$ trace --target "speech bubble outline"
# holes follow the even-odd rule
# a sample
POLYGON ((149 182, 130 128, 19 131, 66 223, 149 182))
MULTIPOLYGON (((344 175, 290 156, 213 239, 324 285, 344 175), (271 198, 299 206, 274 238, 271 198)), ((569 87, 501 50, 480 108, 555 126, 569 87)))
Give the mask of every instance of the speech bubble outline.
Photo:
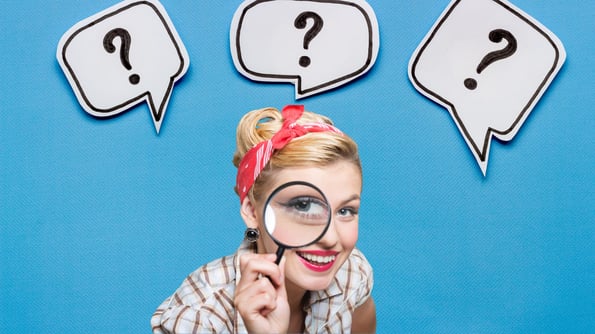
POLYGON ((103 118, 115 116, 144 101, 148 104, 156 131, 158 134, 175 84, 185 73, 189 66, 189 57, 184 45, 165 9, 158 0, 127 0, 110 7, 75 24, 63 35, 58 44, 56 57, 80 104, 87 113, 99 118, 103 118), (128 47, 129 64, 135 65, 134 69, 127 67, 123 52, 124 47, 128 47), (138 52, 141 47, 150 48, 152 58, 138 52), (148 39, 142 34, 149 35, 159 41, 148 47, 148 39), (156 60, 162 57, 177 63, 172 65, 156 60), (128 82, 124 84, 118 78, 125 74, 128 82), (157 76, 167 71, 166 79, 157 76), (137 73, 140 66, 140 76, 134 73, 129 76, 131 70, 137 73), (129 90, 129 96, 119 96, 129 90), (109 33, 116 34, 108 40, 109 33), (147 58, 155 61, 148 64, 147 58), (100 89, 108 92, 99 94, 100 89), (108 50, 112 46, 115 50, 108 50), (127 32, 134 31, 133 35, 127 32))
POLYGON ((234 13, 230 30, 230 49, 235 67, 242 75, 254 81, 267 82, 292 83, 295 87, 295 98, 299 99, 341 86, 365 74, 375 63, 379 48, 379 34, 378 24, 373 8, 364 0, 245 0, 234 13), (340 63, 334 59, 327 60, 334 50, 347 50, 346 46, 337 47, 337 43, 355 35, 359 36, 356 40, 365 39, 365 48, 350 47, 351 52, 336 51, 340 56, 352 57, 352 63, 357 63, 356 68, 347 70, 339 68, 340 63), (298 28, 294 21, 300 14, 311 13, 316 14, 324 23, 321 28, 313 37, 308 35, 321 22, 315 21, 313 17, 306 21, 307 26, 298 28), (353 20, 349 22, 340 19, 339 15, 348 15, 356 13, 359 21, 366 29, 355 34, 356 24, 353 20), (259 22, 266 22, 266 26, 260 30, 250 25, 259 22), (287 54, 286 64, 279 64, 278 60, 283 58, 283 51, 287 54), (249 44, 258 44, 268 50, 253 51, 256 47, 249 44), (271 68, 263 68, 260 64, 255 66, 249 57, 271 68), (310 58, 317 60, 324 59, 316 64, 309 62, 310 58), (343 21, 344 27, 336 26, 343 21), (280 31, 286 35, 279 38, 280 31), (262 19, 258 21, 258 15, 262 15, 262 19), (254 37, 251 29, 256 30, 254 37), (354 12, 347 14, 348 9, 354 12), (268 54, 270 58, 262 57, 268 54))
MULTIPOLYGON (((452 0, 416 49, 409 62, 409 78, 413 85, 419 92, 448 110, 473 154, 484 176, 486 175, 490 149, 491 137, 504 141, 509 141, 513 139, 530 113, 563 65, 566 55, 564 48, 560 40, 544 26, 532 17, 505 0, 484 0, 480 1, 452 0), (470 74, 484 83, 485 89, 493 88, 499 84, 501 88, 504 78, 496 76, 495 80, 485 82, 489 76, 494 76, 496 66, 509 66, 513 56, 523 60, 527 71, 548 62, 547 68, 540 69, 542 76, 538 81, 527 84, 522 92, 514 92, 514 84, 508 89, 510 94, 506 96, 512 100, 523 101, 518 109, 505 115, 499 121, 497 115, 489 121, 508 124, 489 125, 483 129, 485 120, 481 116, 495 116, 490 114, 477 116, 460 106, 466 104, 459 101, 453 102, 452 92, 456 90, 464 97, 459 99, 474 105, 481 105, 480 100, 464 93, 474 94, 475 86, 467 87, 470 74), (461 20, 487 25, 490 19, 481 13, 482 8, 475 10, 476 17, 458 12, 472 11, 470 6, 491 6, 490 15, 506 16, 505 20, 483 32, 470 32, 467 37, 475 33, 479 33, 487 44, 485 50, 478 53, 477 48, 467 45, 468 58, 457 62, 449 58, 452 69, 473 68, 473 71, 461 71, 460 76, 460 87, 458 82, 448 82, 457 89, 445 89, 445 84, 436 82, 444 79, 428 78, 429 61, 436 62, 436 54, 441 53, 442 62, 446 58, 445 37, 462 28, 455 25, 462 23, 453 20, 461 20), (483 56, 514 46, 503 59, 495 59, 487 63, 488 69, 480 69, 478 65, 483 56), (546 59, 545 53, 531 59, 529 47, 523 47, 530 42, 535 46, 539 44, 542 49, 548 48, 551 59, 546 59), (502 41, 489 40, 489 33, 503 27, 502 41), (542 62, 535 65, 529 63, 536 59, 542 62), (433 47, 433 42, 441 46, 433 47), (512 117, 508 122, 505 116, 512 117), (513 36, 505 37, 507 32, 513 36), (508 30, 516 30, 513 34, 508 30)), ((490 96, 483 93, 487 98, 483 99, 497 105, 503 99, 495 94, 490 96)), ((449 76, 447 72, 434 63, 434 74, 449 76)), ((475 110, 490 110, 484 101, 483 109, 475 107, 475 110)), ((522 70, 517 59, 517 67, 512 70, 522 70)), ((509 76, 513 71, 500 71, 509 76)), ((510 77, 519 77, 522 73, 516 73, 510 77)))

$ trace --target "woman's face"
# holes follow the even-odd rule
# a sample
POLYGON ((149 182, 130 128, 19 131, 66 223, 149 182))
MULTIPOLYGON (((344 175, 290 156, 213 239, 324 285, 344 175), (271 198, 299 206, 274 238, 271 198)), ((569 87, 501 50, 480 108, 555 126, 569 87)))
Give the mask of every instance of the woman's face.
MULTIPOLYGON (((351 162, 341 161, 325 167, 287 168, 275 173, 274 179, 266 194, 271 192, 282 184, 293 181, 303 181, 311 183, 320 189, 325 195, 330 205, 331 222, 328 229, 321 239, 311 245, 301 248, 285 250, 284 256, 286 260, 285 267, 285 278, 295 285, 307 290, 321 290, 327 288, 338 270, 348 257, 355 246, 358 236, 358 215, 362 183, 361 175, 358 167, 351 162)), ((278 247, 268 234, 262 232, 260 246, 263 253, 275 253, 278 247)), ((256 215, 260 225, 260 230, 264 231, 262 215, 262 203, 258 203, 256 215)))

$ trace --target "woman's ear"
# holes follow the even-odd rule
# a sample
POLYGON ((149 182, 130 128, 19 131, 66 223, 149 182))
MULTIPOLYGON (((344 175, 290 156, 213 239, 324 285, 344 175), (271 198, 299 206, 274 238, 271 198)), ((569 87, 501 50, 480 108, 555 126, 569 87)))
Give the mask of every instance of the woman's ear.
POLYGON ((242 202, 240 210, 241 216, 243 219, 247 227, 252 228, 258 228, 258 221, 256 215, 256 211, 254 206, 251 202, 247 195, 242 202))

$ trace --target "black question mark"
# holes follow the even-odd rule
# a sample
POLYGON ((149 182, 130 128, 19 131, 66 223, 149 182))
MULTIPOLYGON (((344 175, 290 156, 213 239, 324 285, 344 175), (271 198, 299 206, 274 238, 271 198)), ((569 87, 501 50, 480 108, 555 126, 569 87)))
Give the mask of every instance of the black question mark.
MULTIPOLYGON (((490 41, 497 43, 501 42, 503 38, 508 42, 506 46, 502 49, 488 53, 482 60, 478 66, 476 71, 479 74, 489 65, 499 60, 509 57, 515 53, 517 48, 517 42, 515 37, 509 31, 502 29, 496 29, 489 32, 489 37, 490 41)), ((464 82, 465 87, 470 90, 474 90, 477 86, 477 80, 470 78, 466 78, 464 82)))
MULTIPOLYGON (((120 37, 121 41, 120 54, 120 59, 123 66, 128 70, 132 69, 129 59, 129 53, 131 42, 131 37, 127 30, 120 28, 115 28, 110 31, 104 36, 103 43, 104 48, 107 52, 112 53, 116 52, 116 48, 113 42, 114 38, 120 37)), ((131 74, 129 78, 130 83, 135 85, 139 83, 140 79, 140 76, 136 74, 131 74)))
MULTIPOLYGON (((304 36, 303 44, 303 48, 307 50, 312 39, 313 40, 322 29, 323 25, 323 19, 319 15, 314 12, 308 11, 303 12, 297 16, 294 22, 294 26, 299 29, 304 29, 307 25, 307 19, 309 18, 314 20, 313 26, 308 30, 304 36)), ((311 62, 310 58, 306 56, 302 56, 299 60, 299 64, 303 67, 309 66, 311 62)))

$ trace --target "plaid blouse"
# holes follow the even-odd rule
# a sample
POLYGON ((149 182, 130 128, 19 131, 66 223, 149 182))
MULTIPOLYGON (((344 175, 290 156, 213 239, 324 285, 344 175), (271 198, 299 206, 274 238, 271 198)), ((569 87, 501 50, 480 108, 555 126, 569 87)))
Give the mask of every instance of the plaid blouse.
MULTIPOLYGON (((157 309, 151 319, 153 334, 176 333, 247 333, 242 318, 233 305, 235 287, 240 278, 239 259, 241 254, 248 252, 255 252, 255 248, 245 241, 235 254, 218 259, 199 268, 188 276, 174 294, 166 299, 157 309)), ((351 333, 351 316, 354 310, 369 298, 373 284, 373 274, 371 266, 359 250, 354 249, 340 269, 327 289, 320 291, 309 291, 309 302, 303 307, 306 314, 305 323, 305 333, 351 333)))

